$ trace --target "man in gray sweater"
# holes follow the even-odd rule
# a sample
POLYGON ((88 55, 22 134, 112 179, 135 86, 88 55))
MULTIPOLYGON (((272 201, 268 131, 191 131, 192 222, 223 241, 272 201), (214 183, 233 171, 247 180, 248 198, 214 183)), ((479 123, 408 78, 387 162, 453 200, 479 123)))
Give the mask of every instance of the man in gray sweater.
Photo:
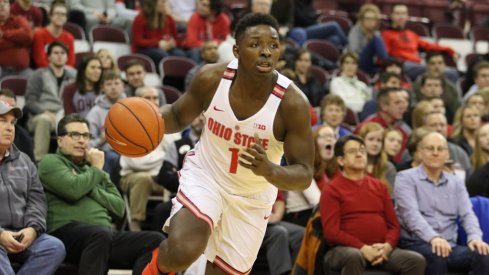
POLYGON ((47 68, 41 68, 35 71, 28 79, 26 91, 26 106, 30 116, 27 124, 28 130, 34 134, 34 155, 37 162, 49 151, 50 137, 51 132, 55 130, 56 123, 63 115, 62 91, 67 83, 74 81, 76 74, 76 70, 66 66, 68 47, 61 42, 55 41, 49 45, 47 49, 49 64, 47 68))

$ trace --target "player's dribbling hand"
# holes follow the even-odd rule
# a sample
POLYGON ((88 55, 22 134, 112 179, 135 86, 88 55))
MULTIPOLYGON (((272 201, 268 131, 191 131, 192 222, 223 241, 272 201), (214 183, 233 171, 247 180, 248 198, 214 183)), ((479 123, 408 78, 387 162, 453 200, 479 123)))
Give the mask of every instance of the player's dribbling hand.
POLYGON ((250 147, 244 149, 244 153, 240 154, 239 164, 242 166, 252 170, 254 174, 261 176, 265 176, 269 174, 271 170, 271 163, 268 159, 266 152, 261 143, 261 141, 256 133, 254 135, 254 141, 250 147))

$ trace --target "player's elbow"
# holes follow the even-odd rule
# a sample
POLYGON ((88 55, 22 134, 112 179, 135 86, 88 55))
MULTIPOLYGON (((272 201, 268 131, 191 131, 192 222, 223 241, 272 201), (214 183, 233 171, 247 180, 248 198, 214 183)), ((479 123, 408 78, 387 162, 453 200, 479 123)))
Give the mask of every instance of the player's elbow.
POLYGON ((302 191, 306 189, 311 185, 313 178, 313 171, 312 167, 305 167, 303 171, 304 174, 303 175, 302 179, 298 182, 296 191, 302 191))

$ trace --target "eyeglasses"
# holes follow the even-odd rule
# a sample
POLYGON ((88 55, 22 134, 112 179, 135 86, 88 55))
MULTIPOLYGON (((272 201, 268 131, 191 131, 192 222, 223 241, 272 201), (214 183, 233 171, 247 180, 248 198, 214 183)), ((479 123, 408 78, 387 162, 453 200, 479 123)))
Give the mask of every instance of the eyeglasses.
POLYGON ((81 137, 83 137, 83 139, 87 140, 91 139, 91 134, 89 133, 82 133, 75 131, 71 131, 73 132, 68 132, 60 136, 68 136, 74 140, 76 141, 80 140, 81 137))
POLYGON ((155 100, 159 99, 159 96, 146 96, 148 97, 143 97, 144 99, 151 100, 155 100))
POLYGON ((431 153, 434 153, 435 151, 440 152, 440 153, 445 151, 449 149, 446 147, 442 147, 426 146, 428 147, 423 147, 423 149, 431 153))
POLYGON ((359 153, 363 155, 364 154, 366 154, 366 149, 362 147, 363 148, 353 148, 346 150, 345 149, 345 154, 352 155, 357 155, 359 153))

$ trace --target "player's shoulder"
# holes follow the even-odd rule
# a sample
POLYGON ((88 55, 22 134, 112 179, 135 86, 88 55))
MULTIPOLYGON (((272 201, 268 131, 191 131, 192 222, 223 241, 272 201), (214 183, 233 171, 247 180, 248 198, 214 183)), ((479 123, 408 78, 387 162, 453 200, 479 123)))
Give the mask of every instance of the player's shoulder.
POLYGON ((190 90, 197 93, 206 93, 206 91, 214 91, 218 86, 221 79, 226 68, 226 63, 220 63, 218 64, 208 64, 201 67, 197 72, 191 81, 190 90))
POLYGON ((282 100, 282 102, 281 106, 282 106, 290 111, 297 110, 295 109, 309 110, 310 105, 308 100, 304 93, 301 91, 299 87, 292 82, 287 88, 287 89, 282 100))

